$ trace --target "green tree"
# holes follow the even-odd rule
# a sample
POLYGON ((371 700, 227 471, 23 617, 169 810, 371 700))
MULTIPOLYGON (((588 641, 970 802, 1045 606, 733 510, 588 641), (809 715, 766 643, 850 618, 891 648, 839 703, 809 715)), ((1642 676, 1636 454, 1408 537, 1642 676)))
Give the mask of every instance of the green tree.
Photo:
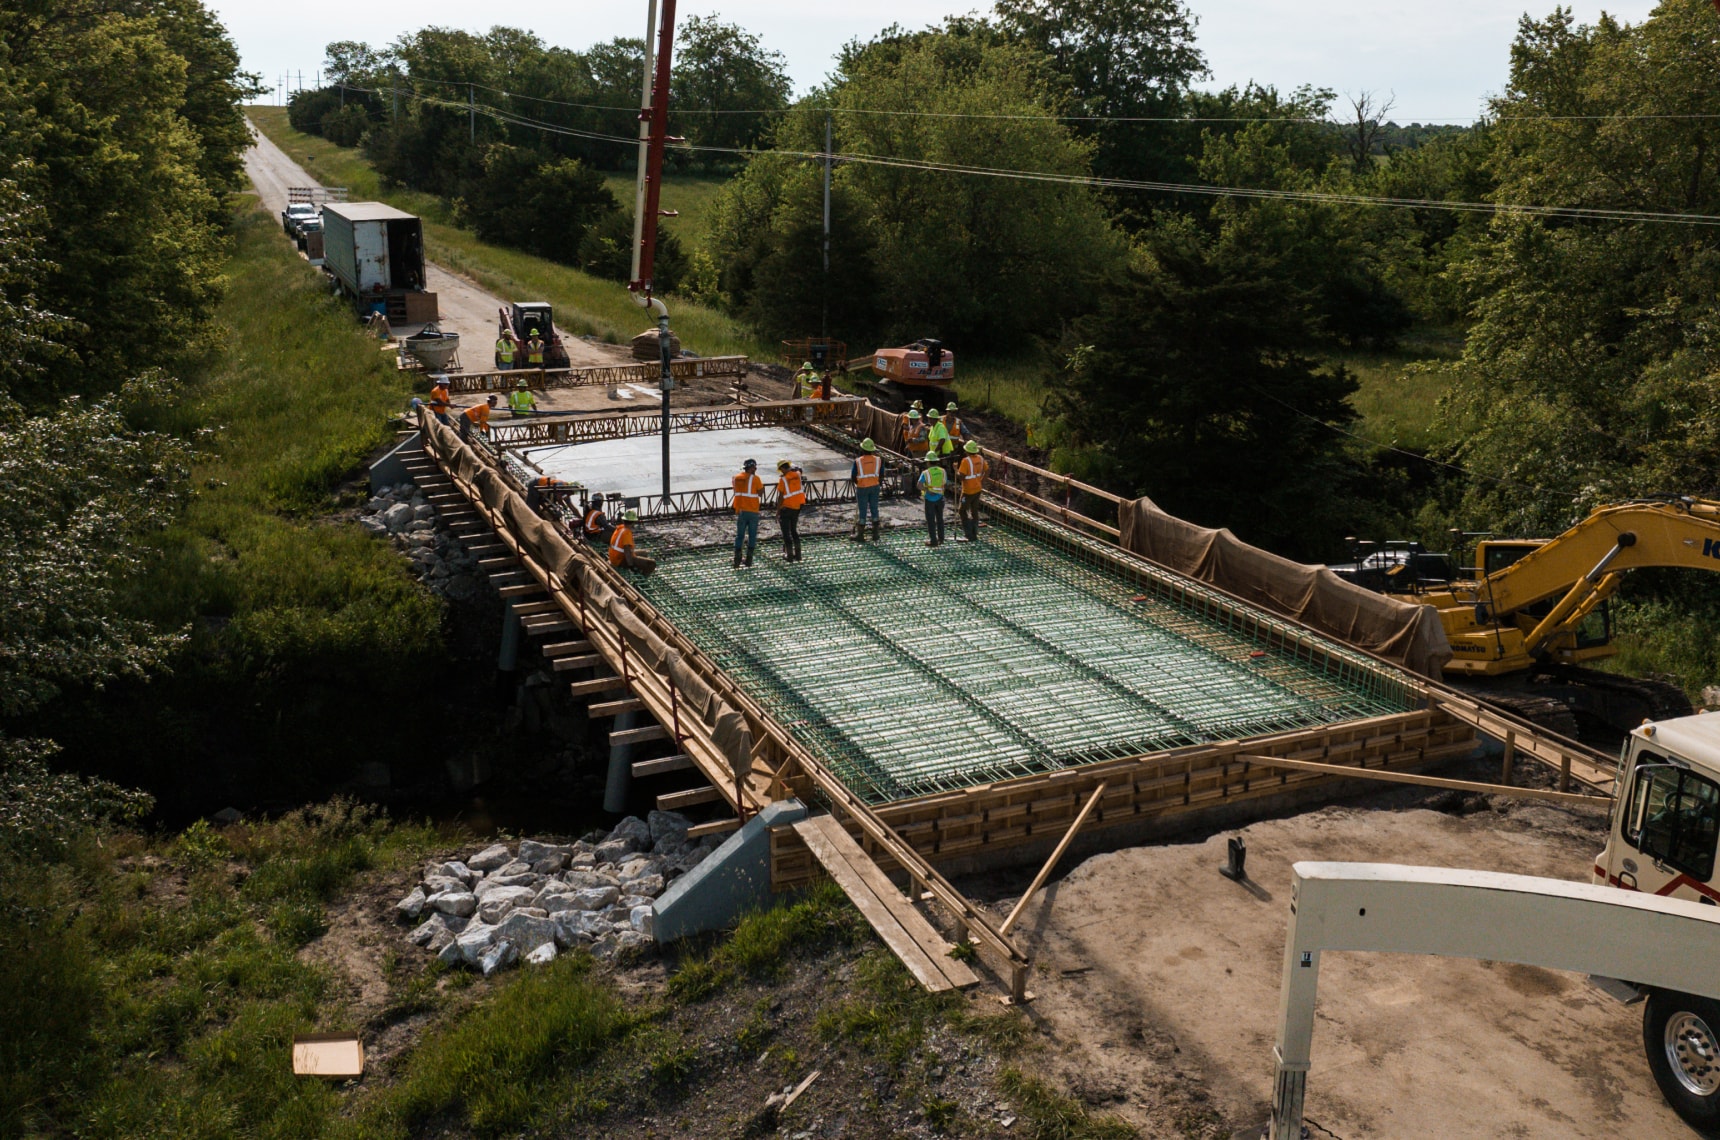
POLYGON ((536 255, 567 264, 578 264, 581 243, 589 229, 619 209, 601 175, 575 159, 552 160, 539 152, 496 143, 485 152, 479 176, 468 181, 466 193, 457 204, 459 218, 485 240, 529 250, 536 255))
POLYGON ((1049 402, 1067 434, 1066 460, 1117 493, 1148 496, 1170 513, 1210 526, 1227 526, 1246 539, 1298 557, 1324 558, 1354 521, 1353 484, 1360 470, 1348 456, 1339 428, 1356 418, 1346 399, 1357 386, 1342 366, 1323 366, 1302 351, 1312 336, 1308 303, 1245 251, 1209 245, 1186 221, 1165 224, 1153 235, 1145 263, 1102 292, 1098 310, 1074 323, 1059 349, 1064 365, 1052 379, 1049 402))
POLYGON ((696 16, 686 21, 678 31, 671 83, 671 112, 690 143, 699 146, 740 149, 754 148, 766 140, 780 114, 788 106, 791 84, 786 71, 786 59, 778 52, 765 50, 759 37, 734 24, 724 23, 715 18, 696 16))
MULTIPOLYGON (((585 272, 625 284, 631 281, 634 228, 634 211, 630 204, 614 209, 590 226, 579 244, 576 264, 585 272)), ((689 259, 676 235, 665 228, 659 228, 654 259, 653 280, 655 292, 661 294, 675 293, 688 278, 689 259)))

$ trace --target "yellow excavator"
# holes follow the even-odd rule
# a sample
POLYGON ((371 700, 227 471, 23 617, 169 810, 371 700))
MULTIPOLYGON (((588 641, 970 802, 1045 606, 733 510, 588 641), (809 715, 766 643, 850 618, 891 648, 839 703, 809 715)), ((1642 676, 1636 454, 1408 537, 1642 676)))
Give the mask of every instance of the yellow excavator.
POLYGON ((1615 732, 1629 731, 1642 721, 1690 714, 1690 702, 1678 685, 1651 678, 1633 678, 1583 667, 1615 653, 1606 605, 1629 570, 1656 566, 1720 570, 1720 502, 1670 495, 1601 506, 1555 539, 1482 539, 1475 544, 1475 567, 1458 569, 1452 556, 1429 553, 1414 544, 1389 544, 1384 548, 1358 547, 1356 564, 1332 569, 1353 582, 1437 609, 1453 652, 1446 678, 1567 735, 1577 735, 1582 722, 1598 723, 1615 732))

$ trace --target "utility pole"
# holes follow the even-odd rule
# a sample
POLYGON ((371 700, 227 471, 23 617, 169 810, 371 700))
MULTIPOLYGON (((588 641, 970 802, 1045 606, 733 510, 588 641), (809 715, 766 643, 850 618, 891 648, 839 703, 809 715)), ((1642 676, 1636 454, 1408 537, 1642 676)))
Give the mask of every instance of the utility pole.
POLYGON ((826 115, 825 148, 823 178, 823 276, 821 294, 821 337, 828 337, 827 325, 829 285, 831 229, 831 186, 833 137, 831 112, 827 110, 826 115))
POLYGON ((399 78, 397 70, 391 69, 392 112, 391 125, 397 125, 399 116, 399 78))
POLYGON ((476 137, 475 114, 475 97, 473 93, 473 86, 470 82, 468 86, 469 108, 469 131, 471 144, 475 146, 476 137))

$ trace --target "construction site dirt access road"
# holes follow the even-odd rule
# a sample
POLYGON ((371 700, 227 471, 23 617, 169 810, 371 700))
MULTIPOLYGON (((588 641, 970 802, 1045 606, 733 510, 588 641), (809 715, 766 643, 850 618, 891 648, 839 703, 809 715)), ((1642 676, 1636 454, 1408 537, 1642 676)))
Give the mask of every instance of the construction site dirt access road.
MULTIPOLYGON (((1228 1136, 1269 1116, 1291 864, 1303 860, 1355 860, 1482 869, 1581 880, 1605 840, 1605 815, 1597 810, 1517 802, 1466 814, 1337 806, 1246 827, 1248 884, 1221 878, 1227 832, 1200 843, 1129 848, 1088 859, 1031 903, 1016 934, 1036 958, 1029 1014, 1054 1038, 1062 1078, 1081 1098, 1140 1125, 1144 1135, 1228 1136)), ((1664 1102, 1642 1057, 1640 1005, 1624 1006, 1578 976, 1521 965, 1408 955, 1329 953, 1324 956, 1307 1101, 1309 1135, 1350 1140, 1510 1137, 1526 1140, 1671 1140, 1695 1135, 1664 1102)))
MULTIPOLYGON (((437 295, 441 329, 461 335, 460 355, 465 371, 492 371, 498 308, 514 300, 542 300, 536 297, 500 298, 469 279, 427 261, 427 289, 437 295)), ((308 187, 320 184, 253 125, 253 145, 244 155, 245 169, 263 207, 275 216, 286 208, 288 187, 308 187)), ((545 411, 617 411, 619 405, 650 404, 657 398, 655 392, 634 391, 630 385, 622 401, 610 400, 604 388, 564 389, 539 394, 538 406, 545 411)), ((567 332, 558 311, 558 321, 572 366, 602 367, 637 363, 627 347, 586 340, 567 332)), ((704 407, 731 402, 728 378, 682 380, 671 397, 673 405, 704 407)), ((787 398, 790 384, 752 369, 748 377, 749 390, 764 399, 787 398)), ((653 324, 653 318, 641 308, 638 329, 642 332, 653 324)))

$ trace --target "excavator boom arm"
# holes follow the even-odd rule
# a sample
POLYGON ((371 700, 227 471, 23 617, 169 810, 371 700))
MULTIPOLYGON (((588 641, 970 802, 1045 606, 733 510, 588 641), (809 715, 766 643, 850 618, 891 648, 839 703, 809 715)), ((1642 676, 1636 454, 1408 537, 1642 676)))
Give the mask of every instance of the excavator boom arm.
POLYGON ((1482 581, 1477 599, 1497 615, 1505 615, 1550 598, 1563 597, 1576 604, 1606 577, 1633 569, 1649 567, 1679 567, 1720 571, 1720 503, 1706 500, 1634 501, 1600 508, 1562 534, 1482 581))

